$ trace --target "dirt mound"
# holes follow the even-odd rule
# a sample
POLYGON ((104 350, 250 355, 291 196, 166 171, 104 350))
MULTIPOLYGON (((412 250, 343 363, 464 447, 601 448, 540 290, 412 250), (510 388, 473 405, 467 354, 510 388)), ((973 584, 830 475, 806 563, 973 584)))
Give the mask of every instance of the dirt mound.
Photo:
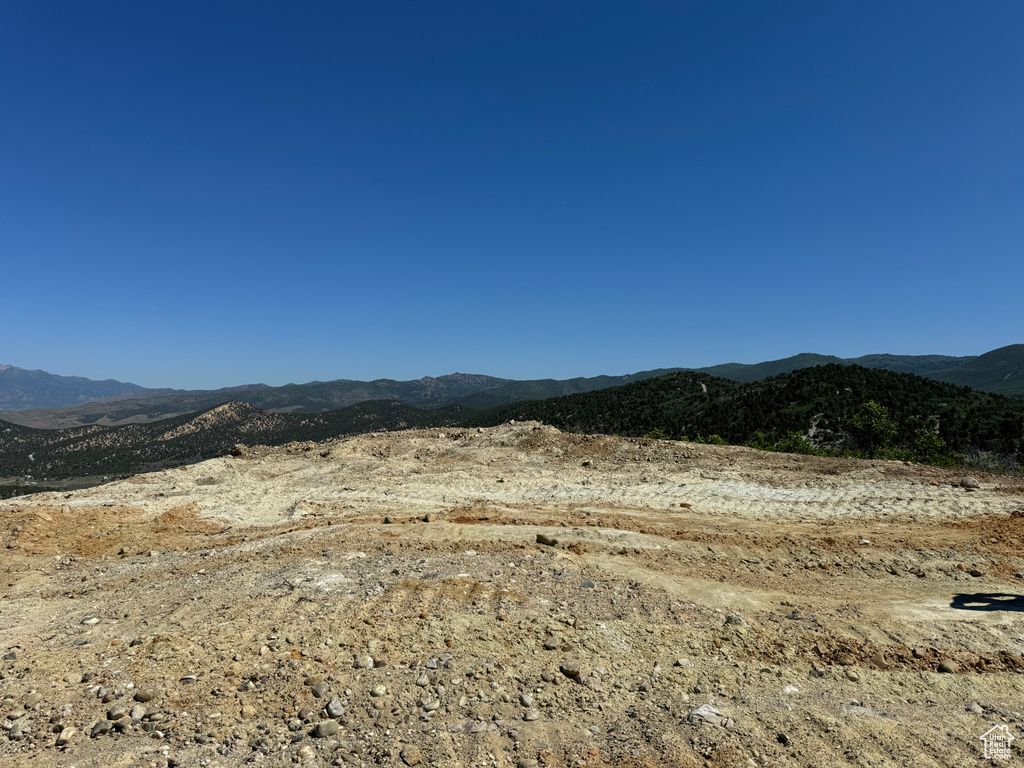
POLYGON ((574 435, 529 422, 482 430, 423 430, 268 448, 68 494, 41 494, 0 504, 0 718, 0 764, 17 766, 288 766, 571 766, 966 765, 981 759, 980 736, 996 724, 1024 732, 1018 705, 1024 689, 1024 495, 1016 479, 981 476, 978 490, 964 489, 955 473, 894 462, 864 462, 761 453, 739 448, 574 435))

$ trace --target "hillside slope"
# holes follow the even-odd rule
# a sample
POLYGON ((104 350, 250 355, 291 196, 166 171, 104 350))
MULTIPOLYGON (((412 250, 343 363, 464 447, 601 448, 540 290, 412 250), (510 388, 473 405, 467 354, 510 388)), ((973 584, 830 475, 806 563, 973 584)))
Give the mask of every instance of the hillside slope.
POLYGON ((671 436, 719 436, 731 444, 748 444, 759 430, 771 444, 791 433, 814 434, 818 445, 858 448, 848 433, 850 421, 865 402, 874 401, 888 408, 894 424, 893 444, 913 450, 925 434, 936 434, 952 451, 963 451, 971 447, 1016 457, 1024 465, 1024 402, 993 394, 978 392, 908 374, 831 364, 783 374, 764 381, 744 384, 693 372, 678 373, 600 391, 505 406, 472 416, 467 423, 488 426, 514 420, 537 420, 569 431, 640 436, 657 429, 671 436))
POLYGON ((1024 397, 1024 344, 1016 344, 1000 348, 984 354, 957 368, 927 374, 930 378, 976 389, 1017 397, 1024 397))
POLYGON ((464 418, 466 411, 457 407, 426 411, 395 401, 369 401, 348 408, 319 414, 297 415, 260 411, 242 403, 227 403, 208 410, 151 423, 116 426, 93 426, 59 430, 41 430, 0 421, 0 477, 31 476, 35 478, 62 478, 107 475, 125 475, 222 456, 238 443, 249 445, 277 445, 297 441, 320 441, 341 435, 449 424, 464 418))

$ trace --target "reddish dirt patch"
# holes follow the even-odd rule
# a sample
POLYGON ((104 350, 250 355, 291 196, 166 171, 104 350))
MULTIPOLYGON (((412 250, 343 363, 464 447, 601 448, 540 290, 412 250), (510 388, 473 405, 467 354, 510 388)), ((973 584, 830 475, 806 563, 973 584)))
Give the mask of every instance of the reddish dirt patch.
POLYGON ((147 519, 141 509, 126 506, 76 507, 37 507, 7 516, 8 547, 30 555, 70 555, 78 557, 97 557, 119 554, 122 549, 131 554, 158 548, 191 549, 197 540, 226 531, 226 526, 220 522, 200 519, 198 505, 191 504, 171 509, 159 517, 147 519))
POLYGON ((969 539, 973 549, 1014 557, 1018 556, 1024 549, 1024 509, 1008 515, 982 515, 963 521, 950 522, 945 525, 947 529, 958 532, 962 537, 969 539))

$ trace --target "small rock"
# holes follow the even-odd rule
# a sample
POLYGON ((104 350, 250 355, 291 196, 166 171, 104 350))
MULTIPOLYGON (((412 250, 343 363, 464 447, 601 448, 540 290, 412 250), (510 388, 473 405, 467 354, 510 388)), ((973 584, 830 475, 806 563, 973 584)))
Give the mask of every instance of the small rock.
POLYGON ((423 707, 424 711, 430 712, 438 710, 440 707, 440 702, 437 700, 428 700, 423 703, 423 707))
POLYGON ((421 750, 416 745, 406 745, 401 751, 400 756, 403 762, 408 766, 418 766, 422 761, 421 750))
POLYGON ((916 647, 912 650, 912 654, 915 659, 925 659, 927 656, 927 652, 925 648, 921 647, 916 647))
POLYGON ((86 616, 81 622, 82 625, 89 626, 94 626, 99 623, 100 620, 94 616, 86 616))
POLYGON ((138 690, 135 694, 134 699, 139 702, 145 703, 157 698, 159 694, 156 689, 148 688, 138 690))
POLYGON ((333 718, 340 718, 344 713, 344 707, 340 699, 336 696, 331 699, 326 708, 328 715, 333 718))
POLYGON ((549 637, 544 644, 544 648, 548 650, 557 650, 562 647, 561 641, 554 637, 549 637))
POLYGON ((140 705, 137 705, 132 708, 130 712, 130 716, 132 720, 138 721, 142 720, 146 713, 145 708, 140 705))
POLYGON ((43 698, 41 694, 37 692, 31 692, 26 698, 25 703, 25 707, 28 709, 35 707, 43 698))
POLYGON ((865 538, 861 538, 859 541, 859 545, 864 546, 869 546, 871 543, 869 539, 865 538))
POLYGON ((386 516, 384 519, 384 523, 387 524, 391 524, 395 523, 395 518, 392 516, 386 516))
POLYGON ((15 719, 11 727, 8 732, 8 736, 12 741, 21 739, 27 732, 30 724, 28 718, 23 716, 23 717, 15 719))
POLYGON ((694 664, 688 659, 684 658, 679 658, 674 661, 673 666, 681 668, 693 668, 694 664))
POLYGON ((971 490, 976 490, 980 488, 980 484, 976 477, 970 476, 964 476, 960 482, 960 486, 966 489, 971 490))
POLYGON ((241 718, 244 720, 249 720, 253 719, 256 715, 256 710, 254 706, 247 704, 242 706, 241 711, 241 718))
POLYGON ((415 685, 419 687, 425 687, 429 685, 429 679, 427 675, 423 673, 415 680, 415 685))
POLYGON ((354 666, 360 669, 371 669, 374 665, 374 661, 372 657, 368 656, 360 656, 355 659, 354 666))
POLYGON ((784 687, 782 691, 784 695, 794 695, 799 693, 799 689, 795 686, 790 685, 784 687))
POLYGON ((122 704, 118 704, 110 708, 107 713, 108 720, 114 721, 125 717, 128 713, 128 707, 122 704))
POLYGON ((64 728, 60 733, 56 741, 56 746, 60 747, 65 745, 76 735, 77 731, 74 727, 69 727, 64 728))
POLYGON ((315 727, 313 735, 318 738, 324 738, 332 736, 338 733, 339 725, 336 720, 326 720, 320 723, 315 727))
POLYGON ((957 662, 953 660, 948 659, 941 662, 938 666, 938 670, 940 673, 955 674, 959 672, 959 666, 957 662))
POLYGON ((537 534, 536 539, 536 543, 546 546, 555 546, 558 544, 558 540, 556 538, 543 534, 537 534))
POLYGON ((786 733, 780 733, 776 736, 778 743, 784 746, 788 746, 791 744, 791 740, 786 733))
POLYGON ((377 685, 370 690, 370 695, 374 697, 381 697, 385 695, 386 691, 386 687, 383 685, 377 685))
POLYGON ((858 673, 853 669, 847 669, 845 673, 847 679, 852 682, 859 682, 860 678, 858 673))
POLYGON ((748 622, 738 613, 729 613, 725 619, 725 625, 730 626, 736 626, 745 628, 749 626, 748 622))
POLYGON ((692 711, 689 716, 690 722, 695 725, 704 724, 708 724, 718 726, 723 726, 728 719, 723 713, 710 705, 705 704, 692 711))
POLYGON ((536 708, 531 708, 526 710, 523 716, 524 721, 534 721, 540 717, 540 713, 536 708))
POLYGON ((966 710, 972 713, 981 715, 985 712, 978 702, 971 702, 966 708, 966 710))
POLYGON ((560 668, 563 674, 569 677, 576 678, 581 674, 582 666, 578 660, 572 659, 568 659, 561 663, 560 668))
POLYGON ((90 738, 96 738, 109 732, 113 724, 109 721, 105 720, 100 720, 92 728, 90 732, 90 738))
POLYGON ((16 651, 13 650, 8 652, 3 655, 2 659, 6 661, 12 661, 17 660, 18 656, 16 651))
POLYGON ((520 704, 525 707, 531 707, 534 701, 533 697, 531 695, 524 693, 519 698, 520 704))
POLYGON ((329 685, 325 682, 320 682, 313 685, 310 689, 315 698, 323 698, 329 690, 329 685))

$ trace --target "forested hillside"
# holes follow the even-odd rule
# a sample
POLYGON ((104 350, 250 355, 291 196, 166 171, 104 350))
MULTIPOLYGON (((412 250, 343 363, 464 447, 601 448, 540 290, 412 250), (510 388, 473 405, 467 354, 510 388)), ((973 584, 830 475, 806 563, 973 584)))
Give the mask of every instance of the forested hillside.
POLYGON ((1013 397, 1024 398, 1024 344, 1016 344, 1000 348, 984 354, 955 369, 929 374, 933 378, 938 380, 982 390, 994 392, 1013 397))
POLYGON ((1010 457, 1018 464, 1024 463, 1024 402, 905 374, 835 364, 802 369, 758 382, 744 384, 696 373, 676 373, 611 389, 541 401, 509 405, 476 415, 468 423, 491 426, 512 419, 535 419, 570 431, 631 435, 660 434, 687 439, 710 439, 713 435, 728 443, 775 446, 803 435, 810 437, 809 443, 792 442, 795 449, 815 447, 878 454, 888 450, 891 456, 933 459, 975 449, 1010 457))
POLYGON ((229 403, 199 414, 192 414, 145 424, 132 424, 114 427, 97 426, 58 430, 41 430, 0 422, 0 477, 31 475, 36 478, 63 478, 96 475, 125 475, 162 467, 193 462, 223 455, 238 443, 249 445, 278 445, 295 441, 318 441, 347 434, 451 424, 463 418, 469 411, 455 407, 426 411, 393 401, 371 401, 345 409, 312 415, 294 415, 260 411, 240 403, 229 403))

